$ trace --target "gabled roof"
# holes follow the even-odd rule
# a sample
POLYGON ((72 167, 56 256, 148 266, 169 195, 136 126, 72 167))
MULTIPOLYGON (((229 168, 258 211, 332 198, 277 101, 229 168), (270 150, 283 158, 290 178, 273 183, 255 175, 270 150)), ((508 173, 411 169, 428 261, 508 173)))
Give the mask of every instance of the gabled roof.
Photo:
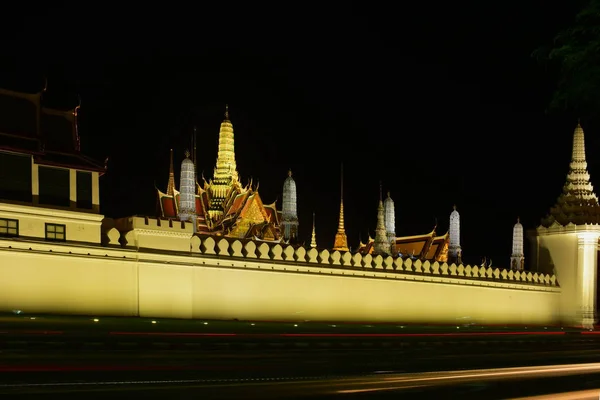
POLYGON ((68 110, 59 110, 43 106, 43 91, 36 93, 25 93, 0 88, 0 150, 5 150, 13 152, 34 155, 34 161, 39 164, 105 173, 105 166, 81 153, 77 128, 77 114, 79 107, 68 110))

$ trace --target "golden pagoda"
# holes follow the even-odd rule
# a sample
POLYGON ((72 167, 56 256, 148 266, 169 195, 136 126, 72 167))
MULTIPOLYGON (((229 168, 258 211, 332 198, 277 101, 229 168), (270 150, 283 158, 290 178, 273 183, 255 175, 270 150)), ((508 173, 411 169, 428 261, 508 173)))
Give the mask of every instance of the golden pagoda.
MULTIPOLYGON (((281 218, 281 212, 276 210, 276 203, 264 204, 258 192, 257 187, 253 187, 251 182, 244 186, 240 185, 235 158, 234 131, 229 116, 228 106, 226 106, 225 117, 220 126, 217 161, 214 170, 213 178, 208 182, 202 177, 202 185, 196 182, 196 233, 201 234, 215 235, 247 239, 251 239, 281 242, 280 222, 281 218)), ((175 188, 175 177, 173 169, 173 154, 171 150, 169 178, 166 194, 157 189, 160 217, 166 219, 177 219, 179 204, 179 193, 175 188)))
POLYGON ((345 232, 344 221, 344 214, 343 191, 343 165, 342 163, 341 172, 341 196, 340 211, 338 228, 337 232, 335 236, 333 250, 344 251, 349 251, 347 241, 347 237, 345 232))

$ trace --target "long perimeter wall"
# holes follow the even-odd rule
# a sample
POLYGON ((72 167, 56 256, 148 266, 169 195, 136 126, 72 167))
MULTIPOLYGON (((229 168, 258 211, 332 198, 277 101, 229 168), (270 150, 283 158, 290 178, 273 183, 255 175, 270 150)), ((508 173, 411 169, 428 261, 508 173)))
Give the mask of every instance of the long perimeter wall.
POLYGON ((123 235, 113 228, 108 234, 108 245, 102 246, 0 239, 0 307, 1 311, 18 310, 29 313, 49 313, 186 318, 297 320, 452 323, 458 320, 482 323, 546 324, 559 322, 561 291, 553 275, 518 273, 496 269, 452 265, 357 255, 251 242, 223 239, 217 242, 211 237, 186 236, 178 227, 175 232, 134 229, 123 235), (181 251, 171 252, 155 249, 168 240, 188 243, 180 246, 181 251), (149 244, 154 241, 153 249, 138 247, 139 243, 149 244))

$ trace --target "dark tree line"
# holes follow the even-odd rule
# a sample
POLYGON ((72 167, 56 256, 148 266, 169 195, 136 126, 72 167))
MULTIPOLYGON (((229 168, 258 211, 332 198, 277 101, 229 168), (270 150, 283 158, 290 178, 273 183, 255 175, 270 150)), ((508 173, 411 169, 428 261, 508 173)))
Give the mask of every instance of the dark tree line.
POLYGON ((583 117, 587 116, 591 117, 600 114, 600 0, 588 0, 576 16, 571 26, 561 31, 556 35, 552 44, 538 48, 532 55, 557 74, 556 86, 549 107, 549 111, 562 111, 573 112, 583 117))

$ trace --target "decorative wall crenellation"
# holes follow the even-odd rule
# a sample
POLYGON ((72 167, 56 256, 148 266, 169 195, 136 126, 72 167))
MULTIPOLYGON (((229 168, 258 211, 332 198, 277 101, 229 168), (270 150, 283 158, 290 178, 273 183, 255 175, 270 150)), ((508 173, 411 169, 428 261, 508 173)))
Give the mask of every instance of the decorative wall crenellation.
MULTIPOLYGON (((184 238, 179 225, 173 233, 177 240, 189 242, 189 253, 217 257, 233 257, 286 263, 303 264, 333 268, 371 270, 389 273, 390 272, 407 275, 425 275, 485 281, 502 281, 534 285, 559 286, 555 275, 480 266, 461 265, 406 259, 377 255, 332 251, 326 249, 320 250, 276 243, 262 242, 222 237, 190 235, 184 238)), ((106 232, 110 245, 119 245, 125 247, 152 248, 140 245, 139 241, 135 241, 137 228, 121 234, 115 227, 106 232)), ((164 239, 165 231, 164 226, 154 235, 158 246, 164 239)), ((150 226, 144 224, 144 229, 138 232, 148 238, 152 236, 150 226)), ((178 249, 188 248, 187 244, 180 243, 178 249)), ((151 245, 152 241, 145 240, 145 244, 151 245)))

